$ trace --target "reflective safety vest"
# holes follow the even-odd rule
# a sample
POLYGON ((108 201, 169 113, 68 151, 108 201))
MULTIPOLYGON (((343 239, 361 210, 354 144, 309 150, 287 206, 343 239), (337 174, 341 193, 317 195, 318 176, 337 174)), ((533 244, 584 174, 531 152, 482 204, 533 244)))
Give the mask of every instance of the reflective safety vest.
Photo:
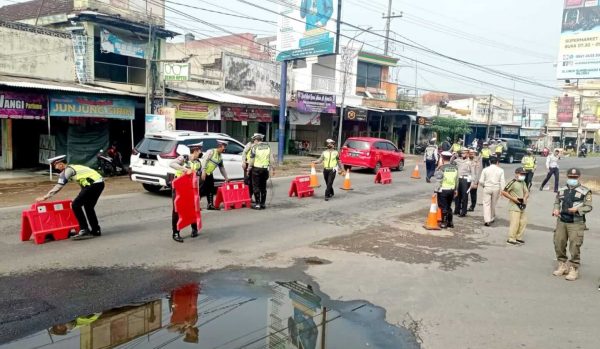
POLYGON ((324 162, 323 160, 324 167, 325 169, 329 169, 330 170, 338 167, 338 165, 339 153, 335 150, 327 150, 323 152, 324 162))
POLYGON ((455 152, 460 152, 462 148, 463 147, 459 144, 458 143, 454 143, 452 147, 452 151, 455 152))
POLYGON ((252 153, 253 147, 254 149, 254 144, 251 143, 247 145, 249 147, 247 152, 246 153, 246 163, 248 163, 250 161, 252 153))
POLYGON ((258 143, 253 149, 254 164, 253 165, 254 168, 268 168, 270 164, 270 159, 271 151, 270 146, 266 143, 258 143))
POLYGON ((489 148, 483 148, 481 151, 481 157, 484 159, 489 159, 491 154, 491 152, 489 148))
POLYGON ((503 149, 503 148, 502 144, 500 144, 496 146, 495 151, 497 153, 502 153, 503 149))
POLYGON ((531 156, 526 156, 522 158, 522 160, 523 168, 526 170, 532 170, 534 169, 536 164, 536 160, 535 157, 531 156))
POLYGON ((208 159, 206 164, 205 171, 207 175, 211 175, 216 169, 218 167, 222 165, 222 159, 221 154, 216 150, 218 149, 213 149, 211 158, 208 159))
POLYGON ((440 188, 443 190, 447 190, 450 189, 455 190, 456 186, 456 183, 458 179, 458 168, 452 165, 448 165, 443 167, 443 175, 440 188))
POLYGON ((81 187, 86 187, 94 183, 98 182, 102 180, 102 176, 96 171, 88 167, 80 165, 69 165, 75 172, 75 176, 71 177, 70 180, 78 182, 81 187))
MULTIPOLYGON (((201 167, 201 163, 198 161, 187 161, 182 165, 185 167, 195 172, 199 170, 201 167)), ((176 179, 177 178, 182 176, 183 175, 183 171, 181 170, 177 170, 175 174, 176 179)))

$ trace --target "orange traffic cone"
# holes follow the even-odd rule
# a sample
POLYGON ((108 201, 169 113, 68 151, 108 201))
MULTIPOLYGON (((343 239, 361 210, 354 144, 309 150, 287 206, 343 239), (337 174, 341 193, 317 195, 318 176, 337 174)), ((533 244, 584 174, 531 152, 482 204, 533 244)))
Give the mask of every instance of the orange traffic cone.
POLYGON ((417 163, 412 173, 411 178, 416 179, 421 179, 421 177, 419 171, 419 167, 418 163, 417 163))
POLYGON ((438 224, 438 213, 439 211, 437 203, 437 194, 433 194, 430 209, 424 228, 428 230, 440 230, 440 228, 438 224))
POLYGON ((314 164, 311 164, 310 184, 309 186, 313 188, 317 188, 321 186, 319 185, 316 171, 315 166, 314 164))
POLYGON ((351 188, 350 174, 350 170, 348 169, 346 172, 343 187, 340 189, 345 190, 353 190, 352 186, 351 188))

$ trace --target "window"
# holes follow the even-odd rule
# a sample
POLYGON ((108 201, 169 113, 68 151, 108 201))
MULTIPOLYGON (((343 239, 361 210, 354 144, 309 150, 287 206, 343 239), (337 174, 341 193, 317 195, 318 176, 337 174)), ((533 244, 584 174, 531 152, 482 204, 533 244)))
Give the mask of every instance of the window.
POLYGON ((366 150, 370 149, 370 147, 369 143, 365 141, 353 140, 347 140, 345 144, 343 145, 346 146, 346 147, 358 150, 366 150))
POLYGON ((394 152, 398 151, 397 147, 391 143, 386 143, 386 145, 387 149, 394 152))
POLYGON ((382 67, 378 65, 363 62, 359 62, 357 70, 357 87, 365 87, 380 88, 381 84, 381 79, 382 67))
POLYGON ((387 143, 385 142, 376 142, 375 144, 375 148, 381 150, 388 150, 387 145, 387 143))
POLYGON ((95 79, 120 83, 140 85, 145 85, 146 81, 146 60, 138 58, 125 56, 107 52, 102 52, 100 48, 100 37, 94 37, 94 71, 95 79))
POLYGON ((177 142, 173 140, 166 139, 144 138, 135 148, 138 152, 143 153, 152 153, 156 154, 163 153, 167 153, 171 152, 174 148, 177 142))
POLYGON ((245 148, 240 145, 236 143, 230 141, 226 148, 224 153, 226 154, 239 155, 243 152, 244 149, 245 148))

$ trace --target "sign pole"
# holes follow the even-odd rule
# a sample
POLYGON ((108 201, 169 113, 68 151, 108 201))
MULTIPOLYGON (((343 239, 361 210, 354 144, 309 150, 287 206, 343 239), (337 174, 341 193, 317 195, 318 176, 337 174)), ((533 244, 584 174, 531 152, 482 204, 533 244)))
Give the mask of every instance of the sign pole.
POLYGON ((285 133, 286 125, 287 97, 287 61, 285 60, 281 62, 281 79, 280 98, 279 121, 278 148, 278 164, 283 165, 284 152, 285 148, 285 133))

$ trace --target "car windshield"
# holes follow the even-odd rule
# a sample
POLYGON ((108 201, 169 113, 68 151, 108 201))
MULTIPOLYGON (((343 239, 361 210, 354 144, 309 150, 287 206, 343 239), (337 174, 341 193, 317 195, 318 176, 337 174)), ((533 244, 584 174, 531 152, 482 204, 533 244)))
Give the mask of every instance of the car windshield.
POLYGON ((145 153, 153 153, 157 154, 166 153, 172 152, 175 147, 177 143, 175 140, 166 139, 150 138, 145 138, 135 147, 138 152, 145 153))
POLYGON ((370 149, 370 147, 369 143, 365 141, 355 140, 347 140, 345 144, 343 145, 346 146, 346 147, 358 150, 366 150, 370 149))

